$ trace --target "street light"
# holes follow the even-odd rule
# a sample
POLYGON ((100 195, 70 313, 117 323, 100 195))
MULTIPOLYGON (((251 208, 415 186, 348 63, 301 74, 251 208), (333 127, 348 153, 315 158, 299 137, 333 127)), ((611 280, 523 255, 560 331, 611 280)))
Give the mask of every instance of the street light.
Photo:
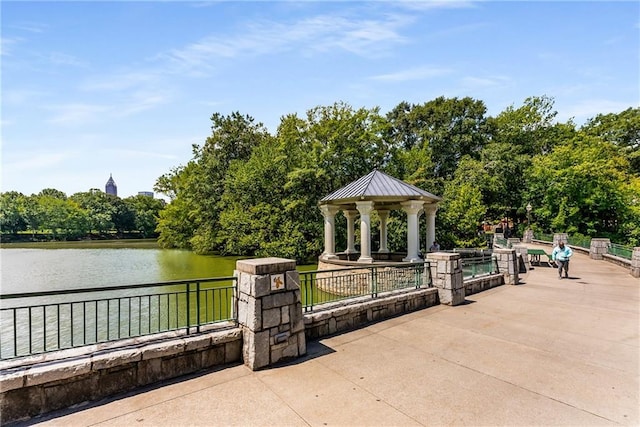
POLYGON ((530 215, 532 208, 531 204, 529 202, 526 207, 527 213, 528 224, 528 228, 531 229, 531 220, 530 215))

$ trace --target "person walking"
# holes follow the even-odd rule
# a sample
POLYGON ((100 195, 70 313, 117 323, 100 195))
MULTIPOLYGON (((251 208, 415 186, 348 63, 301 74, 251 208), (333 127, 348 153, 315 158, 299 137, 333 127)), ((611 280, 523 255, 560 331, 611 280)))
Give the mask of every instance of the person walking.
POLYGON ((557 263, 558 269, 559 279, 563 279, 562 272, 564 269, 564 277, 568 279, 569 260, 573 253, 570 247, 566 246, 563 241, 559 241, 558 245, 553 249, 552 255, 552 259, 557 263))
POLYGON ((438 241, 434 241, 430 248, 429 249, 430 252, 436 252, 440 251, 440 245, 436 242, 438 241))

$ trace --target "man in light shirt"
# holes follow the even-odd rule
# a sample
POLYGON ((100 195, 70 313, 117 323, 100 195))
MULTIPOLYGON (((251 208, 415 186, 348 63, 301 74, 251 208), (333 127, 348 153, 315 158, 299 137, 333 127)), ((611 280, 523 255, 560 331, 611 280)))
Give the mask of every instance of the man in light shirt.
POLYGON ((564 269, 564 277, 568 278, 569 259, 573 254, 572 250, 567 246, 565 246, 564 242, 560 241, 557 246, 553 250, 552 255, 552 259, 557 263, 558 269, 559 279, 563 279, 562 272, 564 269))

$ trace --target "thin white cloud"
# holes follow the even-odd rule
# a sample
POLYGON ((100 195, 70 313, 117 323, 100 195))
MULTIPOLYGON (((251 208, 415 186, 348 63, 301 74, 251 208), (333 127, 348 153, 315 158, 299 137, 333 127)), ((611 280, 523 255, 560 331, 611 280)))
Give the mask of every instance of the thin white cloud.
POLYGON ((151 109, 168 101, 167 97, 160 93, 151 93, 137 92, 132 95, 131 99, 115 111, 116 115, 121 117, 136 114, 151 109))
POLYGON ((78 58, 72 55, 67 54, 60 52, 51 52, 48 56, 49 62, 53 64, 58 66, 62 65, 65 66, 86 67, 86 63, 78 58))
POLYGON ((189 72, 213 67, 218 59, 222 59, 269 54, 298 49, 307 53, 317 51, 327 52, 333 49, 350 52, 362 56, 378 56, 392 46, 407 41, 398 30, 413 21, 413 17, 398 15, 386 15, 379 19, 350 18, 336 15, 322 15, 304 19, 290 23, 267 21, 254 22, 241 29, 235 34, 209 36, 179 49, 174 49, 159 55, 158 59, 164 60, 171 64, 173 72, 189 72))
POLYGON ((368 79, 385 82, 392 82, 394 83, 407 81, 424 80, 446 75, 450 74, 454 71, 448 68, 424 66, 420 67, 412 68, 392 73, 377 75, 371 77, 368 79))
POLYGON ((14 46, 22 41, 22 39, 18 37, 9 38, 5 37, 0 37, 0 56, 7 56, 11 55, 14 46))
POLYGON ((45 107, 47 109, 53 111, 53 116, 48 119, 47 122, 53 124, 70 126, 83 124, 97 120, 101 116, 110 111, 113 108, 105 105, 79 103, 69 103, 71 104, 57 105, 53 105, 45 107))
POLYGON ((41 103, 43 99, 44 99, 50 95, 50 93, 44 91, 25 89, 17 89, 3 88, 2 99, 3 104, 7 105, 18 106, 33 105, 37 103, 41 103))
POLYGON ((19 151, 17 157, 4 155, 2 164, 3 170, 3 174, 10 176, 14 176, 23 174, 27 171, 36 170, 40 170, 48 168, 57 167, 75 155, 72 151, 54 150, 56 151, 46 150, 33 150, 29 151, 19 151))
POLYGON ((9 26, 11 29, 23 31, 31 33, 43 33, 48 27, 46 24, 34 22, 25 21, 23 22, 14 23, 9 26))
POLYGON ((454 0, 397 0, 391 3, 395 6, 416 11, 427 11, 437 9, 459 9, 476 7, 476 1, 454 0))
POLYGON ((124 71, 118 71, 108 74, 90 77, 80 84, 79 89, 86 91, 105 91, 109 92, 120 91, 127 91, 130 89, 140 87, 147 87, 151 85, 157 85, 161 79, 160 70, 126 70, 124 71))

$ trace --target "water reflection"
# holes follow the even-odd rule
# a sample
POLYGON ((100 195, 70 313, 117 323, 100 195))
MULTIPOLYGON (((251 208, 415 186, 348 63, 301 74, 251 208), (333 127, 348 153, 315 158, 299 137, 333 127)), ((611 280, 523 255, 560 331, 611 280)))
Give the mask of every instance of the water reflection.
POLYGON ((202 256, 183 250, 116 248, 112 249, 101 248, 91 249, 12 249, 2 248, 0 252, 0 264, 1 292, 5 294, 12 293, 32 292, 149 283, 173 280, 225 276, 232 275, 237 257, 202 256))

